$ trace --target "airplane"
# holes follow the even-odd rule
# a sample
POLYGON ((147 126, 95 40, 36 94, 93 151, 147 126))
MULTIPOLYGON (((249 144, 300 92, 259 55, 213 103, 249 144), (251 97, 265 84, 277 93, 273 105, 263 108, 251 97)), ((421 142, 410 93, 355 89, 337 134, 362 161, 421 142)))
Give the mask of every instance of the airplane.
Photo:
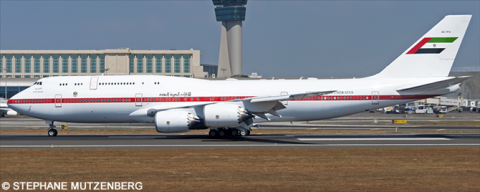
POLYGON ((111 76, 71 76, 49 77, 38 80, 30 87, 11 98, 8 102, 8 106, 18 112, 35 118, 44 119, 49 126, 48 136, 57 136, 54 121, 85 123, 153 123, 157 132, 166 133, 188 132, 193 129, 210 129, 209 135, 213 137, 236 136, 248 136, 256 123, 271 121, 311 121, 339 117, 379 108, 456 92, 460 84, 469 76, 447 77, 451 68, 471 19, 471 15, 447 15, 437 24, 379 73, 369 77, 348 79, 311 79, 279 80, 238 80, 234 79, 218 80, 210 80, 165 76, 143 75, 111 76))

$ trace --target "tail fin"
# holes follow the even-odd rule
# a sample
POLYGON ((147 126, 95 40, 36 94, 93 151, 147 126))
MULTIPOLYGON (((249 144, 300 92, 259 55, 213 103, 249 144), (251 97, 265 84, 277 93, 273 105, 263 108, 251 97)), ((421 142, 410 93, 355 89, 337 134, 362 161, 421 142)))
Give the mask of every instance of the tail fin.
POLYGON ((398 78, 403 77, 446 77, 449 73, 471 18, 471 15, 448 15, 443 19, 409 48, 383 70, 372 77, 398 78))

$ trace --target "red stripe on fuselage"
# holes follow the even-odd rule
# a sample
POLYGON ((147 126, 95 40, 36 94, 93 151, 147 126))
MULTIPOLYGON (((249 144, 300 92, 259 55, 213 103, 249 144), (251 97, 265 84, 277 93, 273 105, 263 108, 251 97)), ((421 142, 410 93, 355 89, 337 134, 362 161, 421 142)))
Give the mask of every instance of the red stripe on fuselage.
POLYGON ((425 38, 423 39, 409 51, 405 54, 414 54, 416 52, 431 39, 433 38, 425 38))
MULTIPOLYGON (((44 99, 12 99, 8 100, 7 104, 42 104, 65 103, 121 103, 150 102, 154 103, 171 102, 222 102, 226 101, 239 100, 254 97, 252 96, 246 96, 236 97, 228 96, 220 97, 215 97, 144 97, 140 98, 132 97, 99 98, 63 98, 58 101, 59 99, 50 98, 44 99)), ((319 96, 293 100, 291 101, 357 101, 388 100, 404 100, 421 99, 433 97, 439 95, 379 95, 377 100, 372 98, 375 96, 369 95, 337 95, 335 96, 319 96)))

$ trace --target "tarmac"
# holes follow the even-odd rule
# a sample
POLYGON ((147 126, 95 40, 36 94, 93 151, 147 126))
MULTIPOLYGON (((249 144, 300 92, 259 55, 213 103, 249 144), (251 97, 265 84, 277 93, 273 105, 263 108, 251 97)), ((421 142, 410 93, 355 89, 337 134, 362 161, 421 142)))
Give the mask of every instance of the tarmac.
MULTIPOLYGON (((47 137, 47 128, 44 121, 24 116, 0 118, 1 129, 45 129, 45 135, 30 135, 24 134, 20 135, 4 134, 0 135, 0 149, 46 149, 51 148, 72 149, 138 149, 142 148, 169 149, 191 148, 195 149, 206 148, 412 148, 429 147, 480 147, 480 134, 304 134, 256 134, 252 130, 252 135, 243 137, 212 138, 205 134, 181 134, 115 135, 59 135, 55 137, 47 137)), ((429 114, 418 114, 408 115, 373 113, 365 112, 349 116, 322 121, 300 122, 269 122, 259 124, 259 129, 266 130, 304 130, 308 129, 331 130, 376 130, 380 131, 385 130, 391 131, 399 128, 405 131, 433 131, 437 130, 452 131, 480 131, 480 126, 435 126, 429 125, 421 126, 406 124, 392 124, 392 120, 405 119, 410 122, 471 122, 480 121, 480 113, 453 113, 445 114, 443 118, 439 118, 435 115, 429 114)), ((153 129, 153 124, 94 124, 68 123, 70 129, 153 129)), ((57 127, 66 123, 56 122, 57 127)))
POLYGON ((142 148, 169 149, 193 148, 194 149, 217 148, 395 148, 448 147, 480 147, 480 134, 398 134, 366 135, 368 134, 334 135, 280 135, 273 134, 269 135, 252 135, 244 137, 211 138, 205 135, 94 135, 59 135, 55 137, 51 137, 40 135, 0 135, 0 148, 28 149, 70 148, 79 149, 138 149, 142 148))

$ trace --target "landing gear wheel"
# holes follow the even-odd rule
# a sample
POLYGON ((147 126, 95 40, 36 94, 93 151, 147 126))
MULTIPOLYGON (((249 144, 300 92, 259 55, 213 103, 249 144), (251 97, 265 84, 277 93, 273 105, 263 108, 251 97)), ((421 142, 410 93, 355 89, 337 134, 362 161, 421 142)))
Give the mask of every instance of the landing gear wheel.
POLYGON ((250 131, 249 130, 245 131, 248 133, 245 135, 249 136, 250 135, 250 131))
POLYGON ((238 130, 236 129, 232 129, 231 132, 232 137, 233 136, 237 136, 238 134, 238 130))
POLYGON ((247 131, 245 130, 241 130, 239 131, 240 135, 241 136, 247 136, 247 131))
POLYGON ((214 137, 218 136, 218 134, 216 130, 210 130, 209 135, 210 137, 214 137))
POLYGON ((56 129, 51 129, 49 130, 48 131, 48 136, 52 137, 57 136, 58 133, 56 129))
POLYGON ((226 133, 225 130, 221 129, 219 130, 218 131, 218 135, 221 137, 225 137, 226 133))

